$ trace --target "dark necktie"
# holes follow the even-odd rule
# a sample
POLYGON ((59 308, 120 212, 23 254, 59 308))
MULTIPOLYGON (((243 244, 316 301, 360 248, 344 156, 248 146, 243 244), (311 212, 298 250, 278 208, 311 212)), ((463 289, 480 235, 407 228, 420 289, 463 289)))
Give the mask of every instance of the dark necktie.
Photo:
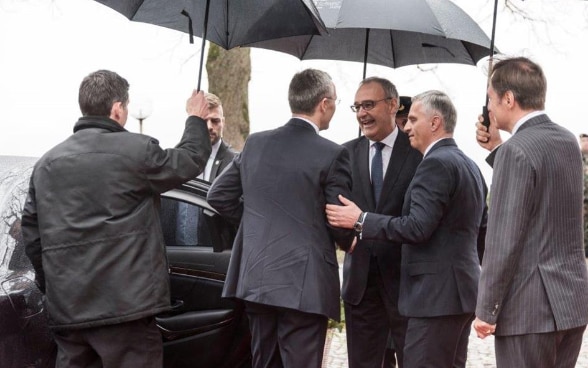
POLYGON ((374 197, 377 206, 379 200, 383 185, 383 170, 382 149, 384 148, 385 144, 381 142, 377 142, 373 144, 376 150, 376 151, 372 159, 371 166, 371 178, 374 197))

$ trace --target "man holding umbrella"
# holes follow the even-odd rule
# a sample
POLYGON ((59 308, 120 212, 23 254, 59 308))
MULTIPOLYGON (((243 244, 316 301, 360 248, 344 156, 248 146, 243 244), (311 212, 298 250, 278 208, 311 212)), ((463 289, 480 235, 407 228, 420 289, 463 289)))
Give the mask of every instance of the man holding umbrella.
POLYGON ((513 136, 493 151, 489 161, 494 168, 486 244, 482 266, 474 327, 480 339, 495 334, 496 365, 500 368, 550 367, 575 368, 588 318, 588 277, 583 247, 582 216, 582 159, 576 139, 572 133, 551 121, 544 111, 546 91, 546 79, 540 66, 527 58, 519 57, 502 60, 493 66, 488 87, 490 126, 489 133, 479 123, 477 133, 479 144, 494 146, 500 141, 496 128, 510 132, 513 136))
POLYGON ((128 132, 124 127, 128 118, 129 83, 113 71, 100 70, 87 75, 80 85, 78 98, 82 116, 75 125, 73 134, 38 160, 32 173, 28 196, 23 212, 21 226, 24 245, 36 273, 36 283, 44 294, 49 321, 58 347, 56 367, 137 367, 160 368, 164 362, 161 335, 155 321, 156 314, 170 310, 169 278, 158 208, 160 200, 159 194, 178 186, 201 173, 211 151, 205 120, 206 106, 203 93, 194 91, 186 105, 188 115, 182 139, 175 148, 164 150, 154 138, 128 132))

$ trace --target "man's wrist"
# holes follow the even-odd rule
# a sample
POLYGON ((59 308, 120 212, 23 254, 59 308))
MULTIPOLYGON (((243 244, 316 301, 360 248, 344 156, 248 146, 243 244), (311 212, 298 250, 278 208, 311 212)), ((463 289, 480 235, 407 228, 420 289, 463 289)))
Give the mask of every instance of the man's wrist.
POLYGON ((353 227, 356 232, 356 233, 361 234, 361 233, 363 230, 363 226, 367 212, 362 212, 359 216, 353 227))

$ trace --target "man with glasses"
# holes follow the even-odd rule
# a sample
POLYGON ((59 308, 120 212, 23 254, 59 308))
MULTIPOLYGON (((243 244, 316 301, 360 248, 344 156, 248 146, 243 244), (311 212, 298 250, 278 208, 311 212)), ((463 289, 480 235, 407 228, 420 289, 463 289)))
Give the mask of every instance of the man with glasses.
POLYGON ((351 194, 351 170, 348 150, 320 136, 318 131, 327 129, 336 108, 336 89, 328 73, 313 69, 307 69, 296 74, 291 81, 288 94, 292 117, 285 125, 276 129, 250 135, 242 151, 212 185, 207 198, 210 205, 226 218, 240 224, 234 246, 222 297, 237 298, 244 301, 252 336, 253 367, 300 367, 319 368, 322 362, 328 319, 340 320, 340 290, 335 243, 345 250, 349 249, 354 238, 354 231, 328 227, 324 213, 326 203, 340 203, 336 196, 341 193, 351 194))
MULTIPOLYGON (((347 199, 340 197, 345 206, 327 205, 326 213, 330 225, 356 229, 359 237, 365 240, 382 240, 385 246, 402 249, 402 261, 399 300, 399 312, 408 318, 403 363, 405 368, 430 367, 465 367, 467 355, 467 343, 476 305, 477 284, 480 273, 478 246, 480 229, 485 227, 485 208, 486 188, 479 168, 457 146, 452 137, 457 118, 455 108, 447 95, 438 91, 428 91, 414 97, 405 129, 409 137, 411 146, 423 154, 423 158, 406 193, 401 216, 390 216, 365 211, 347 199)), ((361 244, 356 246, 354 254, 362 248, 361 244)))
MULTIPOLYGON (((398 92, 393 83, 383 78, 371 77, 361 82, 355 96, 355 101, 351 108, 355 113, 360 128, 364 135, 344 144, 352 155, 353 197, 361 208, 371 212, 392 216, 400 216, 405 192, 423 155, 411 148, 407 135, 396 128, 395 119, 399 104, 398 92)), ((353 253, 345 254, 342 295, 344 303, 349 361, 349 368, 370 368, 381 367, 390 334, 400 367, 402 362, 406 321, 398 312, 398 300, 401 252, 399 242, 392 246, 388 242, 360 240, 353 253)))

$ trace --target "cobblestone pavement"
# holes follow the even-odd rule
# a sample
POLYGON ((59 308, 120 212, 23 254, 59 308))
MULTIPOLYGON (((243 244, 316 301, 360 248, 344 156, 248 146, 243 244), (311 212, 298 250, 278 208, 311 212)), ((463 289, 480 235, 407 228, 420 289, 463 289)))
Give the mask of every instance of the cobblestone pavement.
MULTIPOLYGON (((466 368, 488 368, 495 367, 494 340, 493 335, 483 340, 478 338, 472 328, 472 330, 469 341, 468 357, 466 365, 466 368)), ((322 368, 348 368, 345 328, 340 332, 336 329, 332 329, 328 332, 322 368)), ((576 368, 588 368, 588 330, 584 335, 583 341, 576 368)), ((339 274, 342 281, 342 270, 340 265, 339 274)), ((339 263, 342 263, 342 252, 339 256, 339 263)), ((588 267, 588 257, 586 261, 588 267)))
MULTIPOLYGON (((486 368, 495 367, 494 343, 492 335, 484 340, 478 339, 473 331, 469 341, 467 368, 486 368)), ((348 368, 345 329, 340 332, 334 329, 329 331, 325 348, 325 354, 323 362, 323 368, 348 368)), ((585 333, 582 346, 576 367, 579 368, 588 368, 588 333, 585 333)))

